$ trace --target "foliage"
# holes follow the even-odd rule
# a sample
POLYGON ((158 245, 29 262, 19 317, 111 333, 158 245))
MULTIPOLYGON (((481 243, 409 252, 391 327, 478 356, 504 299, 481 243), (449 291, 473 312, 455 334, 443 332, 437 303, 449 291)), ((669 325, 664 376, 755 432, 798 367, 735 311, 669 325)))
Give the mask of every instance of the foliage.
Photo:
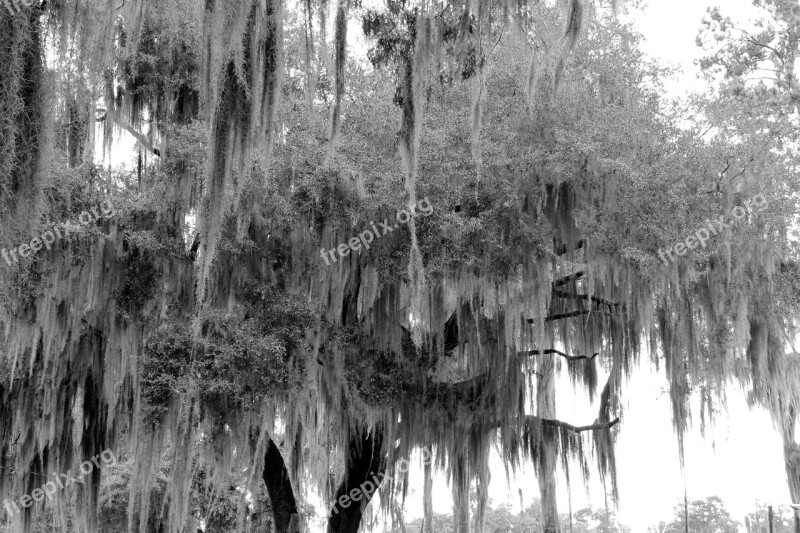
POLYGON ((116 296, 122 311, 127 314, 140 313, 143 305, 154 296, 159 276, 159 270, 152 257, 145 250, 138 248, 133 248, 126 262, 125 280, 116 296))
POLYGON ((148 337, 142 362, 142 396, 147 407, 146 418, 158 422, 166 412, 171 400, 181 393, 193 390, 211 407, 220 412, 235 406, 249 405, 255 399, 287 391, 298 386, 305 363, 291 358, 291 354, 302 345, 306 331, 315 321, 314 314, 304 299, 295 295, 274 292, 255 283, 245 285, 243 298, 249 305, 238 306, 230 312, 209 309, 200 317, 200 338, 196 339, 188 323, 167 322, 148 337))
MULTIPOLYGON (((719 497, 715 496, 710 496, 703 500, 696 500, 689 503, 689 531, 699 533, 729 533, 737 530, 739 524, 733 520, 719 497)), ((680 533, 686 530, 684 506, 679 504, 674 507, 674 519, 664 527, 663 533, 680 533)))
MULTIPOLYGON (((790 506, 773 506, 773 533, 795 533, 796 530, 794 524, 795 516, 795 512, 790 506)), ((769 506, 763 503, 758 505, 755 511, 747 514, 745 517, 745 525, 749 532, 757 533, 769 530, 769 506)))
POLYGON ((190 364, 192 353, 194 347, 191 332, 187 326, 174 323, 168 323, 155 331, 148 337, 141 363, 141 380, 142 398, 145 408, 143 415, 145 419, 154 422, 162 420, 168 409, 171 399, 179 392, 178 379, 186 373, 190 364))
MULTIPOLYGON (((490 504, 485 516, 484 529, 485 533, 536 533, 542 531, 543 524, 540 503, 536 501, 520 513, 512 513, 510 504, 506 503, 495 507, 490 504)), ((630 533, 631 529, 619 523, 614 512, 610 513, 610 522, 606 510, 600 509, 585 508, 575 512, 572 519, 572 531, 579 533, 630 533)), ((453 521, 452 515, 433 514, 433 531, 447 533, 452 533, 453 521)), ((421 531, 422 519, 417 519, 406 524, 406 531, 421 531)), ((559 518, 562 531, 570 531, 570 517, 563 513, 559 518)))
POLYGON ((575 513, 574 520, 575 526, 574 531, 581 533, 588 533, 592 532, 603 533, 631 533, 631 528, 619 522, 618 518, 614 510, 585 508, 580 510, 575 513))
POLYGON ((211 310, 202 317, 202 338, 193 361, 193 370, 196 377, 198 390, 205 399, 221 407, 230 399, 235 406, 252 395, 260 396, 271 395, 297 386, 299 378, 297 371, 290 364, 286 342, 255 319, 246 318, 244 309, 239 308, 230 313, 211 310))

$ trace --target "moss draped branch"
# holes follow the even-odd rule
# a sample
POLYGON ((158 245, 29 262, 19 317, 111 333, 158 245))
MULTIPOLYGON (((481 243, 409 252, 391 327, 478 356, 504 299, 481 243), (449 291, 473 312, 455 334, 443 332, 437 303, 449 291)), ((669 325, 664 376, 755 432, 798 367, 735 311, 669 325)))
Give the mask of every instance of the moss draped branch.
MULTIPOLYGON (((583 315, 594 314, 605 314, 609 315, 614 316, 614 313, 599 310, 595 309, 590 309, 586 310, 579 310, 549 315, 544 318, 544 322, 549 322, 562 319, 575 317, 583 315)), ((535 318, 528 318, 527 321, 529 323, 535 323, 535 318)))
POLYGON ((558 427, 563 428, 575 433, 580 433, 586 431, 593 431, 611 428, 620 422, 620 418, 618 417, 610 421, 604 422, 595 422, 595 423, 583 426, 578 426, 562 421, 555 419, 540 418, 532 415, 526 416, 526 424, 530 426, 530 424, 540 424, 543 426, 558 427))
MULTIPOLYGON (((121 118, 116 116, 112 119, 115 124, 129 133, 139 142, 141 146, 149 152, 151 152, 155 155, 160 157, 160 150, 154 146, 146 136, 132 127, 131 125, 121 118)), ((105 120, 107 115, 103 115, 102 117, 96 119, 97 122, 101 122, 105 120)))
POLYGON ((521 357, 539 355, 557 354, 565 358, 570 361, 583 360, 591 360, 595 358, 600 353, 598 352, 594 353, 590 356, 584 355, 570 355, 562 351, 555 349, 546 349, 544 350, 529 350, 517 353, 521 357))

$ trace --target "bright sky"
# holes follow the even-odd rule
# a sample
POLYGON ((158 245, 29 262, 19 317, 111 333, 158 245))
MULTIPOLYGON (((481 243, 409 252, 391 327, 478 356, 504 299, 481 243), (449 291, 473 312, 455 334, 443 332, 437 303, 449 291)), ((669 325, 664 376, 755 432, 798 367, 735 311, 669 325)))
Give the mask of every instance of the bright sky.
MULTIPOLYGON (((732 384, 724 408, 728 410, 719 414, 716 427, 707 430, 706 438, 701 438, 698 419, 690 430, 685 442, 685 484, 690 501, 716 495, 722 498, 734 519, 743 520, 744 515, 754 510, 758 501, 777 506, 790 504, 782 453, 782 444, 768 414, 762 410, 749 411, 743 392, 732 384)), ((671 415, 667 384, 663 376, 656 376, 646 362, 625 387, 623 417, 617 445, 618 478, 620 494, 619 517, 636 533, 643 532, 661 520, 670 521, 675 505, 684 501, 684 478, 680 468, 677 441, 671 425, 671 415)), ((723 13, 745 22, 754 12, 749 0, 652 0, 643 12, 629 13, 646 38, 645 52, 656 59, 682 67, 682 75, 667 86, 672 96, 679 97, 703 89, 703 82, 697 79, 694 62, 701 54, 694 41, 708 6, 723 5, 723 13)), ((507 502, 515 513, 520 511, 520 489, 525 507, 538 497, 538 486, 531 465, 507 481, 498 453, 493 453, 492 474, 489 493, 494 507, 507 502)), ((564 375, 558 386, 557 411, 559 419, 580 425, 591 423, 596 417, 597 405, 591 405, 583 393, 574 394, 564 375)), ((605 499, 602 486, 594 473, 588 496, 579 482, 573 477, 572 510, 576 511, 589 505, 603 509, 605 499)), ((405 510, 406 521, 422 516, 422 469, 410 470, 410 490, 405 510)), ((441 472, 434 480, 434 512, 453 513, 451 492, 441 472)), ((559 489, 559 512, 568 512, 568 493, 561 477, 559 489)))
POLYGON ((709 7, 721 7, 723 14, 729 16, 736 22, 745 23, 757 13, 750 0, 650 0, 643 12, 631 11, 623 15, 636 23, 646 40, 644 47, 645 53, 670 65, 677 65, 683 69, 683 76, 666 85, 669 91, 676 96, 683 95, 690 91, 701 91, 705 88, 703 82, 696 77, 698 70, 693 62, 702 55, 700 49, 695 44, 701 21, 709 7))

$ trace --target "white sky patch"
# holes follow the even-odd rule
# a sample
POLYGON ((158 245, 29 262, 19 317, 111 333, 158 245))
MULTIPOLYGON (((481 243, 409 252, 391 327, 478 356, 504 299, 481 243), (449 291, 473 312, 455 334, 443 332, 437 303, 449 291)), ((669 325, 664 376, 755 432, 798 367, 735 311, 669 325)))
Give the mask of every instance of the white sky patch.
POLYGON ((623 19, 632 21, 645 38, 642 48, 646 54, 670 66, 678 66, 681 70, 681 75, 664 83, 669 97, 678 97, 685 96, 691 92, 705 92, 707 86, 703 80, 698 77, 699 70, 694 63, 706 53, 695 44, 703 20, 709 7, 721 7, 722 14, 731 17, 734 22, 745 25, 759 14, 749 0, 652 0, 644 6, 644 11, 632 10, 622 15, 623 19))

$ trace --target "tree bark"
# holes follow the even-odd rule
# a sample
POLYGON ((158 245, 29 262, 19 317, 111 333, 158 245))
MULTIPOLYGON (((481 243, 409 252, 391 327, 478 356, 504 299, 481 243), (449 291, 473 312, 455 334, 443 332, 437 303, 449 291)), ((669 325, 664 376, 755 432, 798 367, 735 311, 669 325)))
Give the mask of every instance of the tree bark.
MULTIPOLYGON (((796 424, 796 414, 794 409, 789 409, 787 419, 784 423, 782 434, 784 449, 784 459, 791 500, 793 504, 800 504, 800 445, 794 441, 794 436, 796 424)), ((794 528, 796 533, 800 533, 800 510, 794 510, 794 528)))
POLYGON ((469 500, 470 478, 470 471, 468 461, 463 457, 455 458, 456 466, 452 481, 453 503, 453 515, 454 533, 470 533, 469 522, 469 500))
POLYGON ((477 495, 478 499, 476 511, 474 518, 474 533, 484 533, 485 525, 485 520, 486 510, 488 506, 488 487, 491 475, 488 466, 477 473, 477 495))
POLYGON ((263 475, 270 501, 275 524, 275 533, 300 533, 302 529, 296 501, 287 469, 284 461, 278 448, 273 441, 269 439, 265 455, 263 475))
POLYGON ((334 148, 339 135, 341 118, 341 102, 344 95, 345 87, 345 70, 346 58, 347 20, 349 9, 349 0, 339 0, 335 22, 334 45, 334 88, 333 103, 331 109, 330 128, 329 135, 330 149, 334 148))
POLYGON ((422 533, 433 533, 433 526, 432 521, 433 517, 432 502, 432 460, 424 465, 424 476, 423 497, 424 519, 422 533))
POLYGON ((328 521, 328 533, 357 533, 360 525, 364 510, 383 479, 387 466, 383 451, 383 428, 375 428, 370 434, 365 431, 350 434, 344 477, 336 492, 330 511, 330 517, 328 521))
MULTIPOLYGON (((540 490, 544 533, 560 533, 556 496, 556 481, 555 477, 556 465, 556 443, 551 439, 543 439, 540 457, 538 459, 537 477, 540 490)), ((538 416, 544 419, 555 419, 555 364, 554 357, 544 357, 540 362, 537 383, 537 406, 538 416)))

